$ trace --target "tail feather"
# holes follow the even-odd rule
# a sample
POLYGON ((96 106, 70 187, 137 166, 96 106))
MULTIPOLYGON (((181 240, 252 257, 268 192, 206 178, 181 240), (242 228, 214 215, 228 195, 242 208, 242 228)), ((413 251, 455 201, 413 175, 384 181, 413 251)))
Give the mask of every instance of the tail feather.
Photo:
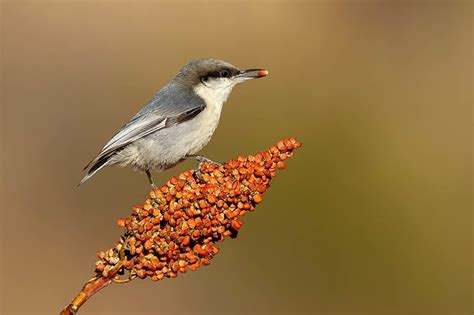
POLYGON ((93 160, 91 160, 88 164, 83 167, 83 170, 87 170, 85 169, 89 168, 89 166, 93 163, 95 159, 93 160))
POLYGON ((94 164, 91 163, 94 161, 92 161, 87 165, 85 169, 91 165, 92 164, 92 165, 85 176, 83 177, 78 185, 79 186, 81 185, 89 179, 96 173, 105 166, 107 166, 110 159, 113 155, 112 153, 111 155, 105 156, 94 162, 94 164))

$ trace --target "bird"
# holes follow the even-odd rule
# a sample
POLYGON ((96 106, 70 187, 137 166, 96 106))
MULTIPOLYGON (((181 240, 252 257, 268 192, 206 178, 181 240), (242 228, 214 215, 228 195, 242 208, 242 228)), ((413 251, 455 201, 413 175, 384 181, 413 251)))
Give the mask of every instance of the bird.
POLYGON ((193 60, 182 67, 174 78, 151 98, 148 103, 107 142, 94 159, 89 162, 83 169, 87 172, 78 185, 79 186, 88 180, 105 166, 130 166, 145 173, 152 188, 156 188, 151 172, 155 171, 159 172, 170 168, 187 159, 194 159, 199 162, 195 170, 198 177, 201 164, 205 162, 220 164, 197 153, 208 144, 219 123, 222 108, 232 90, 237 84, 250 80, 267 76, 269 71, 262 69, 253 69, 241 70, 227 62, 217 59, 202 58, 193 60))

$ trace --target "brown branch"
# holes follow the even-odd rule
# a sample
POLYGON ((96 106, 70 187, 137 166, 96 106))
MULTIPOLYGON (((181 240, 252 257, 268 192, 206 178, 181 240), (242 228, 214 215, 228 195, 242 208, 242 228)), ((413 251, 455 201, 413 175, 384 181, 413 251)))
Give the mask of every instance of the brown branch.
POLYGON ((106 278, 100 275, 97 275, 88 281, 83 287, 79 293, 71 302, 68 306, 61 311, 60 315, 70 315, 75 314, 82 305, 93 295, 111 283, 123 266, 123 261, 115 266, 106 278))
POLYGON ((89 298, 103 288, 113 282, 121 283, 128 282, 138 277, 142 279, 149 277, 154 281, 177 277, 178 273, 184 273, 189 269, 195 271, 201 266, 210 264, 211 259, 220 251, 216 244, 228 236, 235 238, 243 223, 239 219, 249 211, 254 211, 257 204, 262 203, 262 194, 270 187, 270 181, 276 174, 276 170, 285 168, 285 160, 293 155, 293 150, 301 146, 293 137, 279 142, 268 150, 245 158, 241 156, 222 165, 204 163, 201 168, 201 177, 197 178, 193 171, 188 171, 170 179, 167 184, 150 192, 150 198, 146 200, 143 206, 134 207, 130 217, 118 220, 118 224, 126 230, 117 244, 112 248, 98 253, 99 259, 96 263, 95 276, 85 284, 81 291, 74 299, 60 314, 65 315, 75 314, 89 298), (118 277, 125 274, 125 278, 118 277))

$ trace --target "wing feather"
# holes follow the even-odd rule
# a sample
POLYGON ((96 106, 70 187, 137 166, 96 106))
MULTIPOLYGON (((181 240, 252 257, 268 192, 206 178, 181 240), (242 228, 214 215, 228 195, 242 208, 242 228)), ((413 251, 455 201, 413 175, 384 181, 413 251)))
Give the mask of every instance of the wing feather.
POLYGON ((108 156, 109 157, 129 144, 135 141, 162 129, 176 125, 186 121, 198 115, 205 107, 204 103, 173 116, 168 117, 164 117, 154 112, 146 112, 141 115, 136 116, 119 130, 105 145, 96 157, 87 164, 84 168, 84 170, 93 165, 98 161, 108 156))
POLYGON ((85 169, 94 164, 101 159, 121 149, 127 145, 135 141, 161 129, 165 127, 168 118, 155 115, 148 114, 142 116, 136 117, 121 128, 104 146, 96 157, 87 164, 84 168, 85 169))
POLYGON ((126 124, 110 139, 95 158, 87 164, 84 170, 89 169, 87 173, 82 180, 81 183, 86 181, 107 164, 111 157, 128 145, 155 132, 184 122, 195 117, 206 108, 206 104, 202 98, 195 94, 193 90, 184 88, 178 84, 172 82, 156 93, 154 97, 126 124))

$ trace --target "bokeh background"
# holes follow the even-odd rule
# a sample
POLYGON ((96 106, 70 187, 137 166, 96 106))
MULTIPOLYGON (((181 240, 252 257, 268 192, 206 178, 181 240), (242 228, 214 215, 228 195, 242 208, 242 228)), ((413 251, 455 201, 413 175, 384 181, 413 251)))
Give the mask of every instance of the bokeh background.
MULTIPOLYGON (((114 133, 125 122, 190 59, 202 57, 222 58, 240 67, 264 67, 271 72, 267 78, 237 86, 224 108, 219 128, 203 153, 219 161, 262 150, 285 136, 295 136, 305 144, 276 179, 257 212, 247 216, 239 238, 221 243, 222 251, 208 267, 157 283, 145 280, 107 287, 80 309, 82 314, 157 314, 170 315, 199 314, 300 314, 455 315, 472 314, 472 201, 473 7, 468 1, 218 1, 34 1, 12 0, 2 2, 2 100, 1 123, 2 140, 1 255, 1 314, 57 314, 92 274, 96 251, 110 247, 122 232, 116 225, 116 218, 129 215, 131 205, 142 203, 150 190, 145 176, 128 169, 110 168, 102 171, 80 189, 75 186, 83 175, 82 168, 114 133)), ((187 162, 159 176, 159 183, 195 165, 187 162)))

